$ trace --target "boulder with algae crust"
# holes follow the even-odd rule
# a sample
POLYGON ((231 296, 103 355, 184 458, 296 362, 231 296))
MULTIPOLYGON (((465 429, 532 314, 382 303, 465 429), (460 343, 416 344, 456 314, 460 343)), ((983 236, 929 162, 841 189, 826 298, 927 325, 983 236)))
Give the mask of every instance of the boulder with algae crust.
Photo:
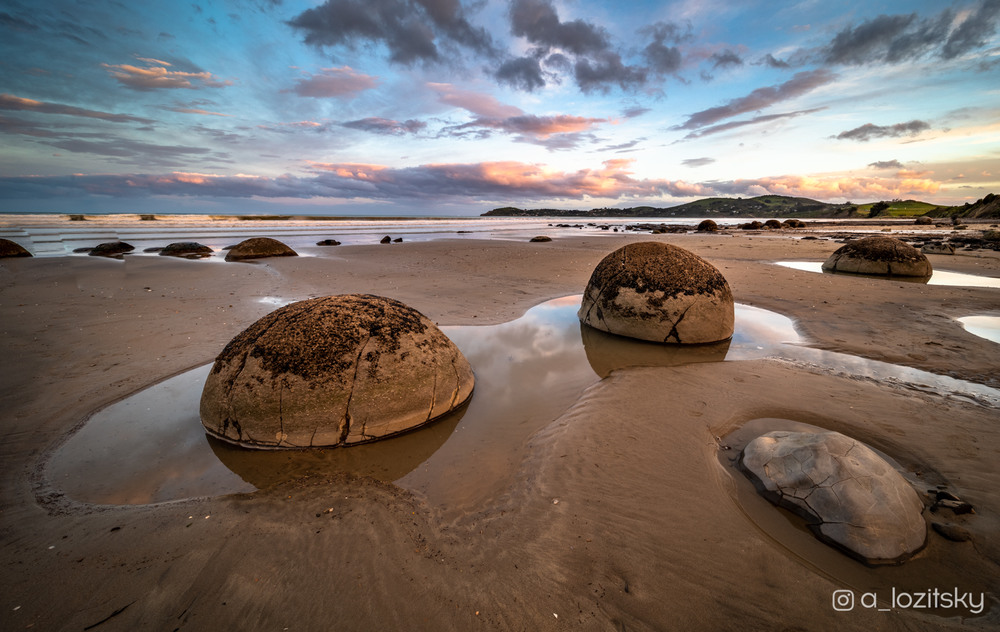
POLYGON ((883 564, 903 561, 922 548, 926 539, 926 523, 922 515, 924 505, 911 485, 885 459, 863 444, 838 432, 804 432, 772 431, 754 439, 743 450, 740 465, 766 498, 797 513, 806 519, 817 536, 869 564, 883 564))
POLYGON ((230 249, 226 255, 225 260, 230 262, 272 257, 298 256, 294 250, 282 242, 272 238, 262 237, 255 237, 243 241, 230 249))
POLYGON ((933 271, 930 263, 924 254, 912 246, 896 238, 884 236, 870 236, 847 243, 833 253, 822 265, 823 271, 877 275, 919 277, 930 277, 933 271))
POLYGON ((689 344, 716 342, 729 339, 733 335, 735 314, 733 297, 728 283, 720 271, 703 259, 683 248, 659 242, 640 242, 627 245, 606 256, 595 268, 586 289, 578 316, 583 323, 607 332, 648 341, 689 344))
POLYGON ((290 304, 266 315, 234 338, 217 358, 203 389, 200 411, 202 422, 209 434, 246 447, 287 448, 342 446, 380 439, 427 424, 462 405, 470 397, 475 382, 471 366, 456 346, 425 316, 394 299, 362 294, 317 298, 290 304))

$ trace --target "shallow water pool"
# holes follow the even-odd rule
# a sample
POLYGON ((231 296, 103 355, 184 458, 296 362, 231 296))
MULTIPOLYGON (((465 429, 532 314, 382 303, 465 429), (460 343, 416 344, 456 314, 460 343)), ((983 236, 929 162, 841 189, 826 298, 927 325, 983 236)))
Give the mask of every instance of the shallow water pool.
POLYGON ((865 275, 851 273, 827 272, 822 269, 822 262, 808 261, 777 261, 777 265, 804 271, 845 276, 859 276, 869 278, 876 278, 932 285, 941 285, 965 287, 981 287, 1000 288, 1000 278, 982 276, 935 269, 929 279, 913 277, 897 276, 865 275))
POLYGON ((343 471, 393 482, 453 507, 477 502, 507 484, 526 453, 528 438, 566 411, 588 387, 612 371, 633 366, 661 366, 780 357, 818 366, 825 370, 886 380, 922 390, 962 397, 989 405, 1000 405, 1000 391, 921 371, 805 347, 790 318, 745 304, 736 306, 736 329, 732 340, 706 345, 682 346, 652 344, 615 336, 581 325, 576 315, 582 297, 572 296, 541 303, 516 320, 499 325, 442 327, 475 368, 476 390, 467 406, 433 424, 387 440, 346 448, 268 451, 248 450, 206 437, 197 411, 208 364, 168 379, 98 411, 53 454, 46 471, 51 484, 74 500, 99 504, 141 504, 248 491, 307 475, 343 471))

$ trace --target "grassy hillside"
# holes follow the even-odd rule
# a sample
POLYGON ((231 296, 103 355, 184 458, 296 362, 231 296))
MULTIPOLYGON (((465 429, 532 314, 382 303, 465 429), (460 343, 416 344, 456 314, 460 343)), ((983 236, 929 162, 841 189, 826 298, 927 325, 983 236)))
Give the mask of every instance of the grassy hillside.
MULTIPOLYGON (((914 217, 928 214, 940 208, 939 206, 915 200, 895 200, 886 202, 890 207, 880 213, 878 217, 896 218, 901 217, 914 217)), ((877 203, 873 202, 864 204, 858 205, 856 215, 859 217, 870 217, 871 207, 877 203)))
POLYGON ((926 214, 934 217, 951 217, 961 219, 1000 219, 1000 196, 993 194, 989 194, 974 203, 966 203, 965 205, 952 207, 940 207, 926 214))

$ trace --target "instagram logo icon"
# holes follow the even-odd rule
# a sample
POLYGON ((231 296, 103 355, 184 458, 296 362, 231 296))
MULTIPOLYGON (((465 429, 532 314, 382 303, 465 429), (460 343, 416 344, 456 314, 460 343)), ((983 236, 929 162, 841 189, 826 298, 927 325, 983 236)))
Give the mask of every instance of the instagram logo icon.
POLYGON ((851 611, 854 607, 854 593, 850 590, 835 590, 832 595, 832 606, 835 611, 851 611))

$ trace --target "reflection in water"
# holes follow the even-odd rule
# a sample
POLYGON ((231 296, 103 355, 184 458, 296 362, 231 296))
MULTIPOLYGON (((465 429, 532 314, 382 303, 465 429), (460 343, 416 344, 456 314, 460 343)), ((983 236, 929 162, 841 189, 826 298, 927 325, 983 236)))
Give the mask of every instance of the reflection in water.
POLYGON ((295 451, 246 450, 207 439, 199 419, 198 404, 210 364, 172 378, 99 411, 55 453, 46 472, 54 485, 76 500, 106 504, 137 504, 246 491, 304 475, 344 471, 395 483, 453 507, 473 504, 506 485, 527 451, 527 440, 576 402, 583 390, 613 370, 633 366, 663 366, 697 362, 783 357, 844 373, 893 381, 936 393, 959 394, 983 403, 1000 405, 1000 393, 990 388, 916 370, 804 347, 789 318, 758 308, 737 304, 735 334, 729 342, 680 348, 630 340, 581 326, 576 315, 582 297, 573 296, 542 303, 515 321, 493 326, 454 326, 442 328, 472 364, 478 381, 468 407, 436 423, 390 439, 348 448, 295 451))
POLYGON ((972 316, 960 318, 958 320, 968 332, 980 337, 993 341, 1000 344, 1000 317, 996 316, 972 316))
POLYGON ((822 269, 822 262, 804 261, 780 261, 775 263, 781 266, 804 271, 847 276, 858 276, 870 278, 890 279, 894 281, 910 282, 922 284, 955 286, 962 287, 983 287, 1000 288, 1000 278, 989 277, 939 270, 934 270, 930 278, 895 276, 869 275, 851 273, 829 272, 822 269))

